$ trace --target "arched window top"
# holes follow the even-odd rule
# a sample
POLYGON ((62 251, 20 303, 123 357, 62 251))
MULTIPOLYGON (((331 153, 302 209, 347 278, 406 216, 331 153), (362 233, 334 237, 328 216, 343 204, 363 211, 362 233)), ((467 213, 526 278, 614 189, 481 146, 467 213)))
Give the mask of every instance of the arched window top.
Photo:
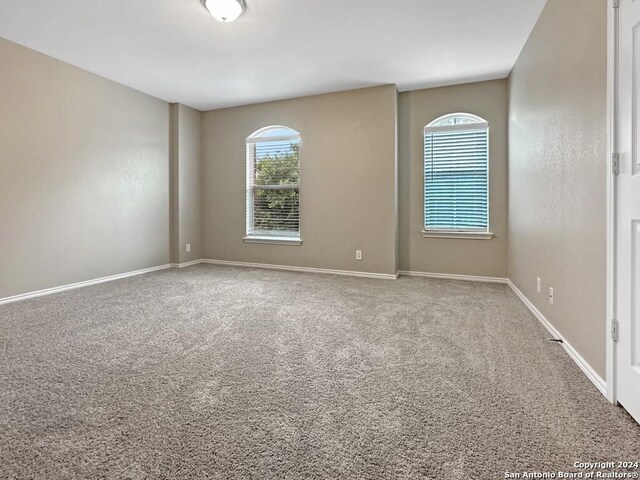
POLYGON ((279 125, 274 125, 261 128, 252 134, 246 139, 248 143, 262 142, 267 141, 284 141, 300 138, 300 133, 288 127, 279 125))
POLYGON ((479 116, 467 113, 451 113, 438 118, 429 123, 425 128, 425 133, 429 133, 438 131, 476 129, 484 129, 488 128, 488 122, 479 116))
POLYGON ((288 127, 277 125, 260 128, 246 139, 247 160, 246 169, 247 174, 246 209, 246 232, 245 241, 250 242, 300 245, 300 133, 288 127))
POLYGON ((480 117, 466 113, 452 113, 438 118, 427 125, 424 132, 424 236, 461 236, 461 238, 478 238, 489 239, 493 236, 489 231, 489 133, 488 122, 480 117))

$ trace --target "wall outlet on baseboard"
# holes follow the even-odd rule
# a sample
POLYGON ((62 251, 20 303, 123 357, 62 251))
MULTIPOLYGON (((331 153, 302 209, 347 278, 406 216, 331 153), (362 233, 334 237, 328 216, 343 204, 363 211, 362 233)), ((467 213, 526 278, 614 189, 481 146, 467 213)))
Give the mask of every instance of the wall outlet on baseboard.
POLYGON ((356 260, 362 260, 362 250, 356 250, 356 260))
POLYGON ((554 290, 551 286, 549 289, 549 302, 552 306, 554 303, 554 290))
POLYGON ((541 291, 541 281, 540 277, 537 277, 537 292, 540 293, 541 291))
POLYGON ((191 245, 192 244, 188 243, 186 245, 186 252, 189 253, 191 252, 191 245))

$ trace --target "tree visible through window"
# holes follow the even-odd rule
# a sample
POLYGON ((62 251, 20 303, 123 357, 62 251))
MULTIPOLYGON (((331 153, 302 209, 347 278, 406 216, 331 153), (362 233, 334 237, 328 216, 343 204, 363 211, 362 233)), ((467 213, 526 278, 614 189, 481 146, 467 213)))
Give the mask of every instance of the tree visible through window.
POLYGON ((247 139, 247 237, 284 237, 299 238, 300 226, 300 166, 299 162, 300 144, 300 134, 286 127, 275 126, 265 128, 256 132, 247 139))

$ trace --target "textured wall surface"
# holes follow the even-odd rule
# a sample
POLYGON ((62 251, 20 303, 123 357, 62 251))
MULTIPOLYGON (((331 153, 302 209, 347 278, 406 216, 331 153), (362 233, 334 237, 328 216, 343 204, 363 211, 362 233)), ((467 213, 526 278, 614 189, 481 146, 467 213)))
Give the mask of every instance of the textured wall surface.
POLYGON ((203 121, 204 191, 204 257, 212 259, 251 262, 395 274, 396 268, 395 224, 396 112, 397 92, 394 85, 207 112, 203 121), (301 246, 252 244, 244 243, 245 227, 246 137, 267 125, 285 125, 301 133, 301 246), (355 249, 363 250, 363 261, 355 261, 355 249))
POLYGON ((169 262, 169 111, 166 103, 7 41, 0 41, 0 93, 0 298, 32 291, 165 264, 169 262))
POLYGON ((171 191, 172 213, 171 232, 172 262, 179 263, 184 263, 202 258, 202 160, 201 147, 202 125, 202 113, 189 107, 179 104, 171 104, 171 142, 172 186, 171 191), (190 244, 191 252, 186 252, 186 244, 190 244))
POLYGON ((549 0, 510 77, 509 190, 510 194, 508 263, 510 277, 520 289, 604 379, 605 369, 605 289, 606 83, 606 1, 549 0), (547 298, 549 286, 554 288, 554 306, 550 305, 547 298), (542 293, 536 292, 536 277, 542 278, 542 293))
POLYGON ((405 92, 399 95, 399 218, 400 222, 399 255, 401 270, 497 277, 506 277, 507 215, 507 86, 506 79, 455 86, 405 92), (490 177, 490 230, 496 235, 490 240, 446 239, 423 238, 421 233, 423 229, 424 147, 424 127, 432 121, 443 115, 458 112, 472 113, 489 121, 490 135, 489 153, 490 157, 489 173, 490 177))

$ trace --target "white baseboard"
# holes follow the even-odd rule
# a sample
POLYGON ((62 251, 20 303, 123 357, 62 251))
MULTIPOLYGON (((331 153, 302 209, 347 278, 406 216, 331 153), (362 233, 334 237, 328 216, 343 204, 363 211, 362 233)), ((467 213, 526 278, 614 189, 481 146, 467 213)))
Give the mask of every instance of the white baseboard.
POLYGON ((181 263, 175 263, 171 264, 172 267, 179 268, 183 268, 203 263, 204 259, 198 259, 192 261, 181 263))
POLYGON ((393 280, 397 279, 397 275, 367 272, 363 272, 342 270, 337 270, 318 268, 292 266, 254 263, 231 261, 208 259, 203 259, 202 263, 231 266, 245 267, 278 270, 298 272, 313 273, 329 274, 347 276, 384 279, 389 279, 393 280))
POLYGON ((531 312, 554 338, 562 340, 561 345, 565 351, 573 360, 587 377, 606 398, 607 392, 606 383, 589 364, 571 345, 558 331, 551 323, 529 300, 515 285, 510 279, 507 284, 531 312))
POLYGON ((506 284, 509 280, 505 278, 495 277, 475 276, 463 275, 422 272, 410 271, 399 271, 398 274, 402 276, 431 278, 453 280, 472 281, 476 282, 499 283, 506 284))
POLYGON ((112 281, 134 276, 171 268, 173 264, 167 264, 159 266, 113 275, 76 283, 50 288, 36 291, 3 298, 0 298, 0 305, 11 303, 52 294, 83 287, 112 281))
POLYGON ((595 371, 582 356, 578 353, 546 318, 509 279, 503 278, 406 271, 399 271, 396 275, 376 273, 291 266, 230 261, 207 259, 200 259, 178 264, 168 264, 99 278, 3 298, 0 298, 0 305, 6 304, 88 286, 112 281, 174 267, 183 268, 202 263, 218 265, 234 266, 300 272, 328 274, 369 278, 388 279, 396 280, 399 275, 414 277, 420 277, 481 282, 506 283, 553 337, 562 340, 561 345, 566 352, 601 393, 606 397, 607 393, 606 383, 595 371))
POLYGON ((52 294, 83 287, 98 284, 134 276, 170 268, 183 268, 203 263, 222 265, 269 269, 288 271, 327 274, 368 278, 389 279, 397 279, 399 275, 428 277, 461 280, 506 283, 506 279, 487 277, 477 277, 457 275, 434 274, 419 272, 399 272, 395 275, 378 273, 327 269, 279 265, 204 259, 199 259, 188 262, 168 264, 85 281, 26 293, 8 297, 0 298, 0 305, 6 304, 52 294))

